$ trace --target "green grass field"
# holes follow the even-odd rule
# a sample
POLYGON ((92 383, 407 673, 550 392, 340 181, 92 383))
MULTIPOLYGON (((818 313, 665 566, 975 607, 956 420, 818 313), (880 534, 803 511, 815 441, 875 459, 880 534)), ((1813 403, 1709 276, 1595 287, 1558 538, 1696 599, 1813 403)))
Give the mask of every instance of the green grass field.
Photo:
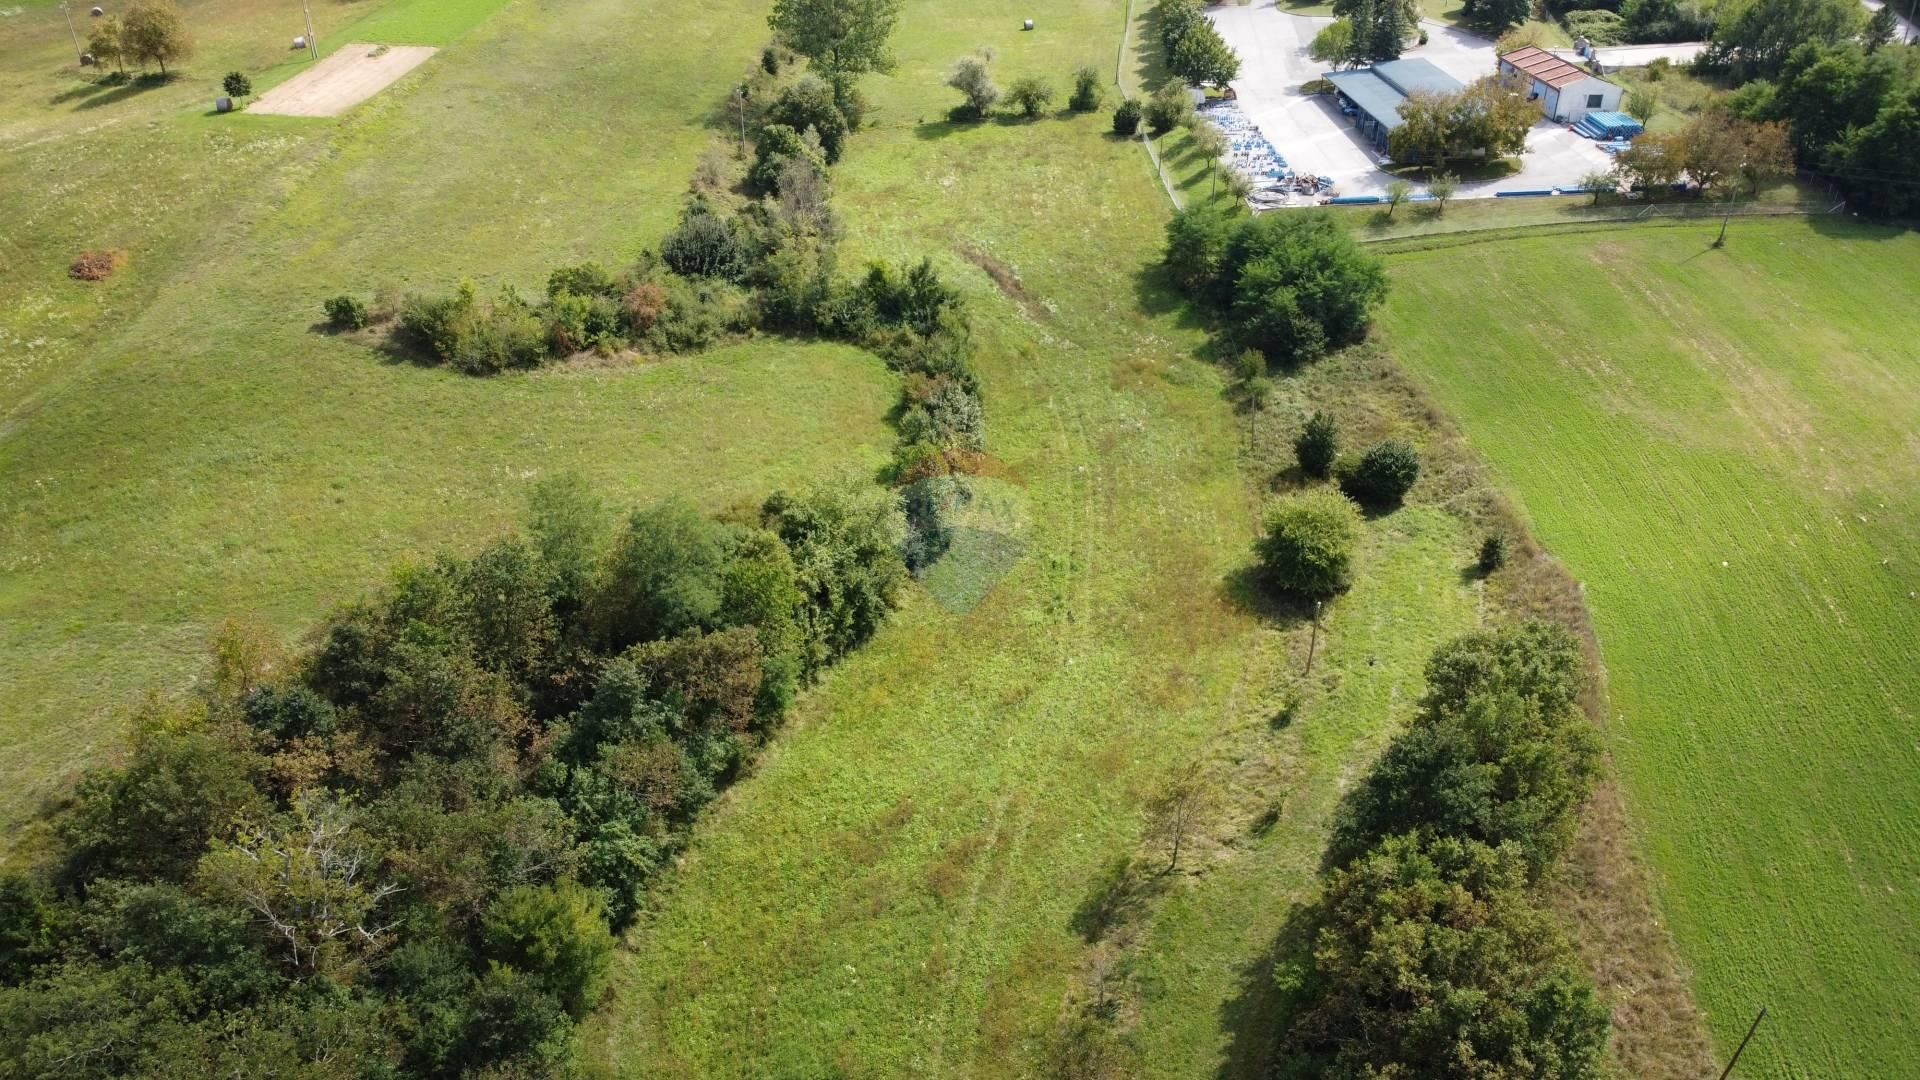
POLYGON ((1822 219, 1735 221, 1728 248, 1711 251, 1712 225, 1491 243, 1392 257, 1395 291, 1384 322, 1390 346, 1459 420, 1524 506, 1541 539, 1584 581, 1610 673, 1615 717, 1609 735, 1665 908, 1717 1040, 1728 1051, 1760 1005, 1772 1011, 1740 1071, 1760 1076, 1911 1075, 1920 1065, 1906 1028, 1920 991, 1920 746, 1912 737, 1920 695, 1916 481, 1920 483, 1920 374, 1911 366, 1920 313, 1898 300, 1920 283, 1920 237, 1822 219))

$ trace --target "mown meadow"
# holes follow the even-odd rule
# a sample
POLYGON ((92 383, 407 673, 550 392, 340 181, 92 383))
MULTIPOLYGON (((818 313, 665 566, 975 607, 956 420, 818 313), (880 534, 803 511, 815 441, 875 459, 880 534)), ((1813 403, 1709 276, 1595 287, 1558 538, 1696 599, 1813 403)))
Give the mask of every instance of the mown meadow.
POLYGON ((1920 245, 1912 234, 1816 218, 1735 222, 1725 249, 1712 250, 1713 225, 1494 242, 1390 257, 1395 293, 1383 321, 1394 353, 1460 421, 1547 544, 1583 582, 1609 671, 1614 713, 1607 730, 1659 893, 1718 1044, 1730 1048, 1762 1005, 1771 1013, 1740 1068, 1762 1075, 1903 1074, 1915 1066, 1900 1017, 1920 993, 1914 966, 1920 758, 1911 735, 1920 677, 1911 657, 1920 639, 1916 425, 1920 390, 1910 359, 1920 316, 1892 299, 1920 280, 1920 245))

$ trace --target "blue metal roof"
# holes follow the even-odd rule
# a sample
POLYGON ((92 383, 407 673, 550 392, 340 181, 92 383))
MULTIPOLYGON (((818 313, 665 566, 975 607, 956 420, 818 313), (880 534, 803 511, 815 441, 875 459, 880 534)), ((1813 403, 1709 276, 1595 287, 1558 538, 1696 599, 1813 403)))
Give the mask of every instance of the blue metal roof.
POLYGON ((1405 95, 1423 90, 1445 93, 1461 90, 1463 84, 1426 59, 1413 58, 1387 61, 1374 64, 1369 70, 1405 95))
POLYGON ((1405 123, 1397 109, 1406 96, 1368 69, 1326 73, 1325 77, 1360 108, 1387 130, 1391 131, 1405 123))

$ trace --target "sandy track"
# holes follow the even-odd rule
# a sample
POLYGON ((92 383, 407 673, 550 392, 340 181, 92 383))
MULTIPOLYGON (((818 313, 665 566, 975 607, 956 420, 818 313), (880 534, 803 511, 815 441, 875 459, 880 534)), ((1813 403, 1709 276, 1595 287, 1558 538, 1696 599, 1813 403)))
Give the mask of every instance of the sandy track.
POLYGON ((376 55, 377 45, 351 44, 340 47, 313 67, 265 93, 247 108, 249 112, 318 117, 337 115, 367 99, 394 82, 433 55, 437 49, 421 46, 390 46, 376 55))

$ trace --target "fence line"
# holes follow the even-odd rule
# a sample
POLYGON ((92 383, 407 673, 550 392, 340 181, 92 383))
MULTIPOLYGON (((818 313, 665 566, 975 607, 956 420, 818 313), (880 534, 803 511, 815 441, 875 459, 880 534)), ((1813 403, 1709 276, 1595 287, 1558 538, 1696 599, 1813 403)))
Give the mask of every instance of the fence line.
POLYGON ((1383 245, 1382 250, 1422 250, 1493 241, 1532 234, 1564 234, 1605 231, 1624 225, 1664 226, 1727 217, 1805 216, 1809 217, 1830 216, 1844 211, 1845 202, 1834 204, 1663 204, 1599 209, 1568 218, 1444 229, 1429 232, 1372 237, 1356 237, 1364 245, 1383 245))
MULTIPOLYGON (((1123 33, 1117 54, 1114 83, 1124 97, 1131 96, 1125 78, 1125 68, 1134 16, 1135 0, 1128 0, 1124 18, 1123 33)), ((1148 136, 1140 139, 1172 206, 1177 210, 1184 206, 1175 184, 1165 167, 1152 139, 1148 136)))

